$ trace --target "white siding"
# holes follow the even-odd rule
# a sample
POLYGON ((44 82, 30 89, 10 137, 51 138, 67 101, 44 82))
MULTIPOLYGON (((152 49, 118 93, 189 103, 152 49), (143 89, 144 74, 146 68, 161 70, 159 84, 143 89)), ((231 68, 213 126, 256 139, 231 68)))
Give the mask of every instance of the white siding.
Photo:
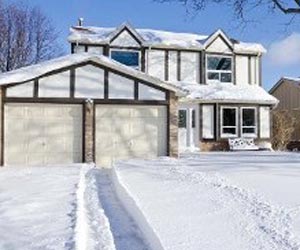
POLYGON ((74 48, 74 53, 80 53, 85 52, 85 46, 81 45, 75 45, 74 48))
POLYGON ((191 52, 181 52, 181 81, 192 82, 199 82, 199 72, 200 68, 199 61, 199 53, 191 52))
POLYGON ((270 138, 270 108, 268 107, 260 107, 260 113, 259 111, 260 121, 260 138, 270 138))
POLYGON ((226 53, 231 53, 230 47, 228 47, 228 46, 219 36, 218 38, 214 40, 206 50, 207 52, 211 52, 226 53))
POLYGON ((33 94, 34 82, 32 81, 27 83, 22 84, 7 88, 7 89, 6 93, 7 97, 33 97, 33 94))
POLYGON ((169 51, 169 81, 177 81, 177 52, 175 51, 169 51))
POLYGON ((202 138, 207 139, 213 139, 214 137, 214 129, 215 131, 214 124, 214 106, 212 105, 203 105, 202 108, 202 138))
POLYGON ((87 65, 87 66, 80 67, 76 69, 75 73, 76 77, 75 80, 75 97, 78 98, 104 98, 104 70, 101 69, 97 67, 91 65, 87 65))
POLYGON ((100 55, 103 55, 103 47, 99 46, 88 46, 88 52, 93 53, 100 55))
POLYGON ((236 56, 236 84, 239 85, 248 85, 249 83, 249 75, 248 56, 236 56))
POLYGON ((148 74, 159 78, 163 80, 165 79, 165 52, 162 50, 151 50, 147 52, 148 58, 148 74))
POLYGON ((39 97, 69 97, 70 95, 70 71, 64 71, 64 72, 56 74, 46 77, 40 79, 39 82, 39 97))
POLYGON ((165 92, 164 92, 140 83, 139 86, 139 99, 142 100, 166 100, 166 96, 165 92))
POLYGON ((137 47, 141 46, 139 44, 131 35, 127 30, 124 30, 123 32, 119 34, 111 44, 111 45, 115 46, 119 46, 126 47, 126 46, 131 47, 137 47))
POLYGON ((110 73, 109 76, 109 98, 114 99, 134 99, 134 81, 130 79, 124 77, 113 73, 110 73))

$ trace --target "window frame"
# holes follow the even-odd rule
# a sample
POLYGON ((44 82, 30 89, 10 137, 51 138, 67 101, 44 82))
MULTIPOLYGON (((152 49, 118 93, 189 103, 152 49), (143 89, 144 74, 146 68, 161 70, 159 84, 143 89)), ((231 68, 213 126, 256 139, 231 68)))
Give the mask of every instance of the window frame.
POLYGON ((113 51, 122 52, 131 52, 138 53, 138 67, 133 66, 129 66, 125 64, 122 64, 128 67, 133 68, 139 70, 141 70, 141 52, 140 50, 123 48, 119 49, 120 48, 110 48, 109 51, 109 58, 110 58, 114 60, 112 57, 112 53, 113 51))
POLYGON ((230 106, 221 106, 220 115, 220 137, 223 138, 237 138, 238 136, 238 122, 239 109, 238 107, 230 106), (223 123, 223 110, 226 109, 234 109, 235 111, 235 126, 224 126, 223 123), (223 133, 223 129, 225 128, 235 128, 236 133, 234 134, 223 133))
POLYGON ((209 83, 213 82, 228 83, 233 83, 233 71, 234 67, 233 62, 234 64, 233 56, 229 55, 221 55, 211 54, 207 54, 206 57, 206 64, 205 68, 206 72, 206 82, 209 83), (208 59, 212 57, 223 58, 229 58, 231 61, 231 69, 229 70, 216 70, 208 69, 208 59), (221 81, 221 74, 223 73, 230 73, 231 75, 231 81, 229 82, 225 82, 221 81), (219 75, 219 79, 209 79, 208 77, 209 73, 216 73, 219 75))
POLYGON ((245 106, 240 108, 240 129, 241 137, 252 138, 257 138, 258 118, 257 120, 257 107, 252 107, 254 106, 249 107, 245 106), (250 109, 254 110, 254 121, 255 125, 253 126, 244 126, 243 123, 243 110, 245 110, 246 109, 250 109), (254 133, 243 133, 243 129, 246 128, 254 128, 254 133))

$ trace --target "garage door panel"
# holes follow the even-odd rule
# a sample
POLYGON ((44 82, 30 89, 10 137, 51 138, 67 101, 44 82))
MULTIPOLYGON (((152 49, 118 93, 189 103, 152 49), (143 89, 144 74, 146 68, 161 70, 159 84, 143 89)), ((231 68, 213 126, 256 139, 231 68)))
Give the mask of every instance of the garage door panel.
POLYGON ((109 105, 96 105, 96 163, 100 166, 110 167, 113 162, 119 160, 140 157, 146 158, 153 157, 160 155, 166 155, 166 106, 131 106, 109 105))
POLYGON ((69 163, 82 162, 82 105, 44 104, 5 104, 5 136, 4 140, 5 146, 5 152, 4 156, 5 164, 41 165, 42 164, 69 163), (17 119, 18 123, 14 124, 17 119))

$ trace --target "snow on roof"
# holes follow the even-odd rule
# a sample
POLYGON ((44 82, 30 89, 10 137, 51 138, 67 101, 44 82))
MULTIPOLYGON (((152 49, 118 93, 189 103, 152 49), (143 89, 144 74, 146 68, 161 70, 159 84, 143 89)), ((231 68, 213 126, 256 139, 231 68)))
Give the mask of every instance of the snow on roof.
POLYGON ((201 84, 195 83, 177 82, 178 86, 188 91, 190 93, 183 100, 197 101, 205 103, 212 102, 218 102, 247 103, 254 103, 275 105, 279 102, 277 99, 266 92, 263 88, 259 86, 249 85, 238 86, 231 83, 217 83, 201 84))
POLYGON ((159 79, 127 66, 111 59, 105 56, 92 54, 93 53, 80 53, 76 54, 73 54, 61 57, 30 66, 25 67, 12 71, 5 73, 0 74, 0 85, 6 85, 25 82, 30 81, 36 78, 44 75, 53 71, 78 64, 91 61, 115 70, 119 72, 133 76, 137 78, 154 84, 158 86, 169 90, 177 93, 178 96, 186 95, 186 92, 178 86, 174 84, 167 82, 163 81, 159 79))
POLYGON ((288 80, 296 82, 300 82, 300 77, 282 77, 282 79, 288 80))
MULTIPOLYGON (((192 33, 183 33, 164 31, 160 30, 146 29, 134 29, 139 35, 143 39, 142 43, 146 46, 165 47, 181 48, 192 49, 196 49, 200 50, 204 48, 208 40, 212 36, 217 33, 221 33, 225 35, 220 29, 209 36, 207 35, 203 35, 192 33)), ((77 43, 92 44, 108 44, 110 39, 112 38, 112 34, 116 34, 116 30, 121 30, 118 28, 111 28, 88 26, 84 27, 80 26, 75 26, 70 28, 70 34, 68 38, 69 42, 77 43)), ((235 41, 233 44, 234 49, 238 52, 255 53, 265 53, 266 51, 264 47, 260 44, 254 43, 247 43, 235 41)), ((120 27, 129 27, 132 29, 130 25, 123 25, 120 27)))

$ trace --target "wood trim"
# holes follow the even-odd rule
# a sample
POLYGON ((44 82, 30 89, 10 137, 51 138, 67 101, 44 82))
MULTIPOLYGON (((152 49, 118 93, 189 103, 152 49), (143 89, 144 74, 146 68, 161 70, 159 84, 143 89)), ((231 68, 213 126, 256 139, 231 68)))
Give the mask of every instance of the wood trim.
POLYGON ((207 73, 206 64, 206 52, 204 51, 201 52, 202 56, 202 65, 201 63, 200 67, 202 70, 202 83, 205 84, 206 84, 207 73))
POLYGON ((134 100, 137 101, 139 100, 139 85, 138 81, 135 81, 134 84, 134 100))
POLYGON ((259 72, 259 80, 258 78, 259 82, 259 86, 262 86, 262 58, 260 55, 258 58, 259 68, 258 66, 259 72))
POLYGON ((109 49, 110 51, 109 45, 105 45, 103 48, 103 55, 107 56, 108 58, 109 56, 109 49))
POLYGON ((36 79, 34 80, 33 93, 33 97, 38 98, 39 94, 39 83, 38 79, 36 79))
POLYGON ((104 75, 104 99, 107 100, 108 100, 109 96, 109 71, 106 69, 105 68, 104 75))
POLYGON ((142 48, 141 51, 141 71, 144 72, 146 71, 146 52, 145 48, 142 48))
POLYGON ((180 81, 181 81, 181 52, 179 51, 177 51, 177 80, 180 81))
POLYGON ((109 46, 110 50, 115 50, 113 49, 118 50, 128 50, 139 51, 139 53, 142 49, 141 47, 127 46, 109 46))
POLYGON ((252 80, 251 73, 252 75, 251 64, 251 56, 248 56, 248 84, 251 85, 252 85, 252 80))
POLYGON ((96 162, 96 106, 94 103, 93 108, 93 129, 92 133, 93 139, 93 161, 96 162))
POLYGON ((110 44, 117 39, 119 35, 123 33, 125 31, 127 31, 139 45, 142 45, 142 40, 141 42, 139 38, 138 40, 138 38, 129 28, 125 26, 126 27, 124 27, 116 34, 115 35, 115 36, 111 38, 109 42, 110 44))
POLYGON ((167 115, 166 117, 167 121, 166 126, 167 131, 166 132, 166 150, 167 156, 171 156, 170 138, 171 133, 170 128, 171 128, 170 125, 170 97, 171 97, 170 93, 167 93, 167 96, 168 104, 166 108, 167 115))
POLYGON ((165 81, 168 81, 169 79, 169 51, 167 50, 165 51, 164 64, 164 72, 165 70, 164 75, 165 81))
POLYGON ((228 46, 232 53, 234 49, 232 44, 230 44, 224 39, 223 35, 220 35, 220 34, 216 36, 210 43, 205 46, 206 51, 219 37, 220 37, 223 42, 228 46))
POLYGON ((75 94, 75 80, 76 82, 75 75, 75 68, 72 68, 70 71, 70 98, 74 98, 75 94))
POLYGON ((232 67, 232 78, 233 78, 232 80, 234 85, 237 85, 237 80, 236 73, 237 71, 236 56, 234 53, 233 58, 233 63, 234 65, 232 67))

